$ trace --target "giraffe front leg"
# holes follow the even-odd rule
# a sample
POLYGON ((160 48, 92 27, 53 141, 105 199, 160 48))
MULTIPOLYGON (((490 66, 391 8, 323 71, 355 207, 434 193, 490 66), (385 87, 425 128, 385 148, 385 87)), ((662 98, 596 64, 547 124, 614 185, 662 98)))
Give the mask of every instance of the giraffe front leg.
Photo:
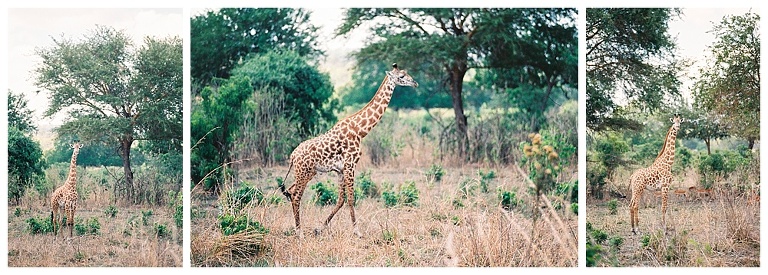
POLYGON ((362 235, 359 231, 357 226, 354 208, 355 199, 354 196, 354 188, 352 184, 351 183, 347 185, 346 190, 347 201, 350 211, 351 220, 353 225, 353 233, 358 237, 362 237, 362 235))
MULTIPOLYGON (((345 200, 345 191, 343 183, 343 179, 342 177, 342 182, 340 182, 339 187, 339 194, 338 196, 336 205, 326 220, 324 224, 324 228, 327 228, 335 214, 343 207, 345 200)), ((319 234, 322 230, 317 228, 315 234, 319 234)))
POLYGON ((666 221, 666 215, 668 199, 668 193, 669 189, 666 185, 662 187, 662 221, 663 231, 665 235, 666 233, 666 228, 667 230, 666 221))

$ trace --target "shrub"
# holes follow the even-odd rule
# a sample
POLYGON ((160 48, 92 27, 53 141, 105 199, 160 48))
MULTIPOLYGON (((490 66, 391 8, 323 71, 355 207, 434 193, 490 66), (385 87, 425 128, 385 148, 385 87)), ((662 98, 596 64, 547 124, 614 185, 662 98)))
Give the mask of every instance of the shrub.
POLYGON ((407 181, 400 189, 399 200, 403 205, 410 206, 418 206, 419 192, 416 186, 414 181, 407 181))
POLYGON ((571 205, 571 209, 574 214, 578 216, 578 208, 579 204, 577 203, 572 203, 571 205))
POLYGON ((310 189, 315 191, 315 195, 313 199, 316 205, 320 206, 331 205, 336 204, 338 197, 336 188, 331 184, 330 180, 325 183, 318 182, 310 187, 310 189))
POLYGON ((617 207, 618 209, 618 203, 617 199, 613 199, 609 201, 608 200, 607 204, 611 215, 616 215, 618 212, 617 207))
POLYGON ((391 190, 387 190, 387 191, 382 192, 382 197, 384 201, 385 207, 392 207, 396 206, 398 201, 398 197, 396 193, 395 192, 391 190))
POLYGON ((427 179, 430 181, 434 180, 436 182, 440 182, 445 172, 444 168, 441 165, 437 164, 432 164, 426 173, 427 179))
POLYGON ((233 192, 230 192, 230 195, 226 197, 229 199, 230 206, 234 207, 236 209, 242 209, 246 205, 252 202, 261 203, 263 200, 263 193, 259 189, 254 186, 244 184, 233 192))
POLYGON ((155 233, 156 237, 161 238, 166 238, 170 236, 171 234, 171 232, 165 224, 155 224, 155 233))
POLYGON ((600 244, 601 244, 607 240, 608 239, 608 235, 604 231, 597 229, 592 229, 590 233, 595 243, 600 244))
POLYGON ((142 216, 142 223, 144 226, 148 226, 150 224, 150 220, 153 215, 153 214, 152 210, 141 210, 142 216))
POLYGON ((16 207, 14 211, 14 216, 19 217, 21 216, 21 209, 17 207, 16 207))
POLYGON ((496 178, 496 176, 495 171, 491 170, 487 171, 489 172, 485 172, 482 170, 478 170, 478 174, 480 178, 480 186, 481 190, 483 193, 487 193, 489 189, 488 188, 488 183, 494 179, 496 178))
POLYGON ((232 235, 240 232, 251 231, 259 233, 266 234, 269 232, 269 229, 265 228, 258 221, 249 220, 247 216, 243 215, 236 217, 232 215, 226 214, 218 217, 219 224, 223 234, 226 236, 232 235))
POLYGON ((43 218, 33 217, 26 220, 26 221, 29 226, 30 232, 32 234, 42 234, 46 233, 53 232, 53 227, 50 218, 43 218))
POLYGON ((615 236, 611 238, 609 242, 611 246, 612 247, 617 250, 619 249, 622 244, 623 244, 624 240, 621 236, 615 236))
POLYGON ((505 210, 511 211, 512 209, 516 208, 522 204, 522 200, 517 198, 515 193, 516 192, 503 190, 499 188, 498 190, 497 190, 501 205, 505 210))
POLYGON ((173 217, 175 224, 177 228, 182 229, 183 227, 183 212, 184 208, 183 205, 176 205, 173 217))
POLYGON ((362 191, 362 195, 371 198, 378 198, 380 195, 380 191, 378 186, 371 179, 371 171, 367 171, 362 173, 357 177, 356 182, 357 182, 356 186, 359 186, 361 191, 362 191))
POLYGON ((117 216, 118 211, 115 205, 109 205, 105 210, 104 212, 106 217, 111 217, 113 218, 117 216))

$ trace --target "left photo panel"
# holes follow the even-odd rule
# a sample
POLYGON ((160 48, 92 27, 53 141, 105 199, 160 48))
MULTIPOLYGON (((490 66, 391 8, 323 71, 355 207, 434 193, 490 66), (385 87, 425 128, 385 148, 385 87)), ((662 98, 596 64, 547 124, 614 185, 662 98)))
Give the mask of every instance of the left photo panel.
POLYGON ((183 56, 183 9, 8 9, 8 228, 8 267, 104 266, 117 267, 181 267, 183 263, 182 132, 183 56))

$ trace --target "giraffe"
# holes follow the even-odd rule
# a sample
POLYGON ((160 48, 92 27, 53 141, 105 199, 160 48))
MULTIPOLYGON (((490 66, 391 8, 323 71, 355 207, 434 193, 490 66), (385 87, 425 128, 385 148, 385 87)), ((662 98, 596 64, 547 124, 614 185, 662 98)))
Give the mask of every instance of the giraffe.
POLYGON ((632 232, 636 235, 639 222, 638 207, 639 200, 646 188, 650 190, 661 190, 662 198, 662 224, 666 233, 666 214, 669 186, 673 179, 671 172, 671 168, 674 160, 676 136, 683 120, 679 114, 675 114, 670 120, 672 124, 666 135, 664 143, 657 157, 651 166, 636 170, 630 177, 630 187, 632 195, 630 202, 630 213, 632 232))
POLYGON ((354 184, 355 168, 360 158, 361 152, 361 141, 379 122, 389 104, 394 90, 396 86, 406 86, 417 87, 418 83, 404 70, 400 70, 395 62, 392 70, 387 72, 382 83, 371 101, 360 110, 335 124, 332 128, 325 133, 301 143, 291 152, 289 169, 284 179, 290 174, 291 167, 295 167, 295 182, 286 190, 284 183, 280 182, 279 186, 283 194, 290 200, 295 220, 296 232, 301 236, 299 207, 303 193, 308 183, 318 172, 323 173, 333 171, 340 175, 339 193, 337 204, 325 221, 324 226, 327 227, 336 213, 342 208, 345 200, 348 204, 354 233, 358 237, 362 236, 357 229, 354 207, 354 184))
POLYGON ((70 237, 72 237, 72 230, 74 223, 74 214, 76 210, 78 197, 76 186, 77 176, 76 165, 76 161, 79 150, 84 146, 79 141, 75 141, 70 147, 74 149, 72 154, 68 177, 65 183, 54 191, 51 197, 51 209, 52 207, 51 217, 54 233, 54 235, 57 235, 56 223, 59 223, 59 230, 62 226, 61 221, 66 214, 66 222, 69 226, 70 232, 70 237))

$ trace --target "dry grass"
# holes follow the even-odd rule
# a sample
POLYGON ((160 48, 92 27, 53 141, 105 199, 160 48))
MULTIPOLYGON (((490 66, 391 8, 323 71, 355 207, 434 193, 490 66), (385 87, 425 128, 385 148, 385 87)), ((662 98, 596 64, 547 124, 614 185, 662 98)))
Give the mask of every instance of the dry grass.
POLYGON ((8 205, 8 267, 47 267, 70 266, 84 267, 88 266, 117 267, 181 267, 183 262, 182 233, 174 224, 173 212, 166 206, 116 204, 117 214, 113 217, 107 217, 105 210, 116 201, 108 188, 100 187, 98 177, 92 176, 98 173, 98 168, 92 168, 78 174, 80 178, 78 184, 81 190, 88 190, 88 196, 81 199, 75 216, 76 221, 86 224, 89 219, 96 218, 100 224, 100 234, 78 236, 75 229, 73 238, 69 238, 69 228, 65 227, 57 237, 51 233, 31 234, 27 220, 32 217, 50 220, 50 210, 48 198, 38 194, 32 189, 28 190, 20 205, 8 205), (164 224, 169 231, 169 235, 157 237, 156 227, 164 224), (152 211, 152 216, 148 215, 144 224, 142 211, 152 211))
MULTIPOLYGON (((289 204, 248 205, 245 210, 250 218, 258 221, 270 230, 261 243, 263 248, 246 256, 230 257, 232 253, 219 254, 226 241, 217 226, 217 199, 198 194, 192 198, 191 245, 192 266, 359 266, 374 267, 397 266, 576 266, 576 236, 577 216, 548 208, 542 211, 549 221, 541 218, 534 225, 530 213, 532 197, 525 192, 525 183, 513 169, 496 169, 498 177, 490 184, 488 194, 478 190, 463 201, 464 207, 454 207, 453 201, 459 194, 460 183, 468 178, 477 177, 477 169, 471 168, 456 169, 448 168, 442 181, 433 183, 426 180, 424 173, 428 168, 373 169, 371 179, 380 186, 386 182, 398 186, 409 179, 415 181, 419 194, 418 207, 399 206, 387 209, 381 199, 365 198, 355 206, 358 227, 363 236, 359 238, 353 234, 347 206, 339 211, 328 228, 316 235, 313 229, 320 228, 333 206, 318 207, 311 200, 314 192, 308 188, 304 196, 301 211, 303 238, 295 234, 293 215, 289 204), (515 190, 526 206, 526 210, 509 212, 501 208, 495 191, 497 186, 510 190, 515 190)), ((276 190, 275 177, 284 177, 287 167, 263 170, 259 169, 242 174, 240 178, 264 190, 264 196, 283 195, 276 190)), ((337 185, 336 174, 318 175, 311 183, 331 179, 337 185)), ((292 183, 293 177, 289 176, 288 184, 292 183)), ((357 168, 359 173, 366 168, 357 168)))
MULTIPOLYGON (((639 215, 639 234, 632 235, 629 222, 629 197, 619 200, 618 214, 611 215, 606 202, 587 200, 587 221, 595 229, 601 230, 608 234, 608 239, 620 237, 625 241, 615 249, 608 242, 601 244, 607 252, 602 261, 598 262, 597 266, 682 266, 686 267, 755 266, 760 266, 760 204, 748 203, 749 196, 742 193, 729 191, 719 191, 712 197, 679 197, 669 193, 669 206, 667 212, 667 233, 663 236, 662 231, 660 200, 641 200, 639 215)), ((680 182, 684 185, 672 187, 686 187, 695 181, 688 177, 680 182)), ((650 192, 644 192, 644 196, 651 196, 650 192)))

